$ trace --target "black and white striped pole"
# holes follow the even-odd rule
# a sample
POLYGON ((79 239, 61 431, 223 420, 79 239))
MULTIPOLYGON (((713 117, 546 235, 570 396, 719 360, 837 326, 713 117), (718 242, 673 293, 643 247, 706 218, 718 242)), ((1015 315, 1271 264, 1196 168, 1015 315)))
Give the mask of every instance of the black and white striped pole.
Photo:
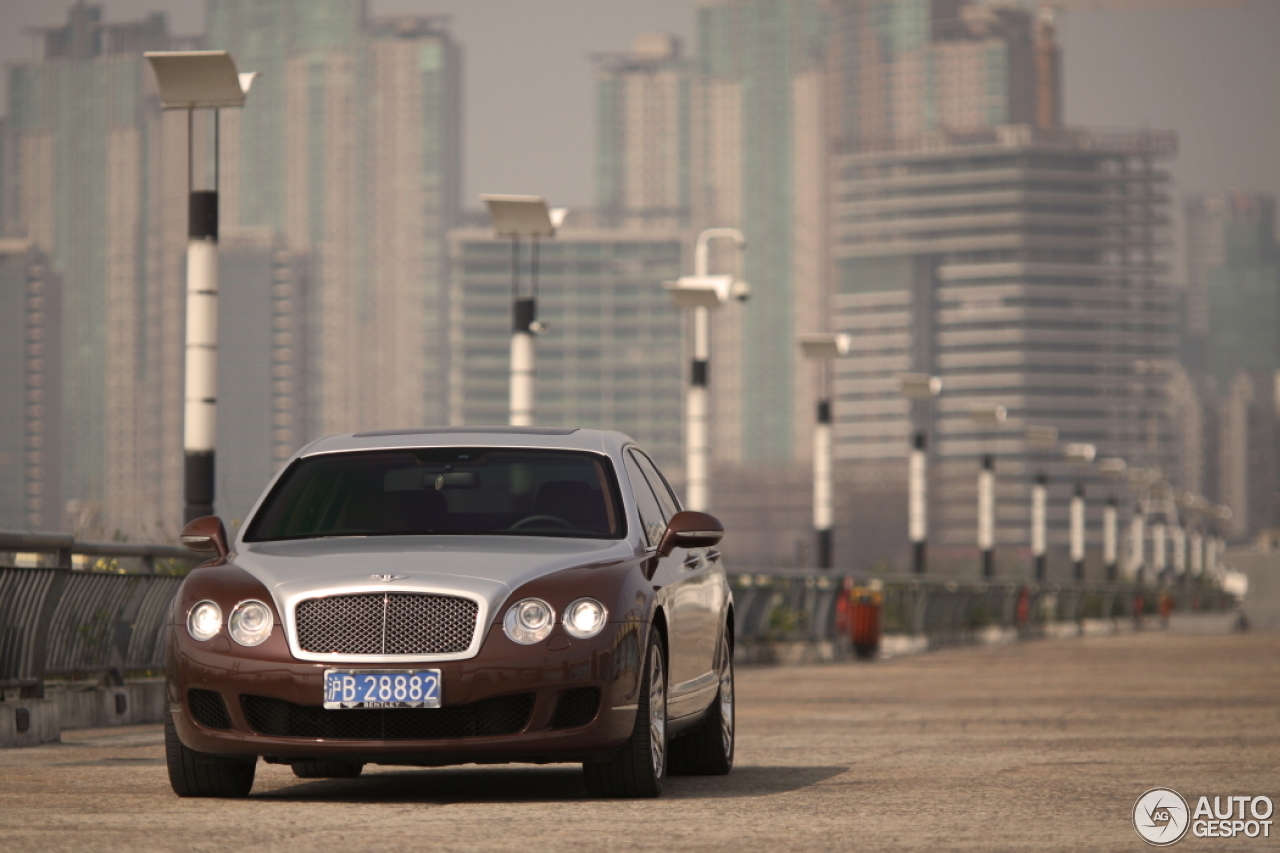
POLYGON ((908 536, 911 548, 912 570, 914 574, 924 574, 927 568, 928 512, 928 425, 931 414, 926 407, 943 389, 942 378, 925 374, 902 373, 897 375, 901 395, 906 399, 911 410, 912 438, 908 461, 908 536))
POLYGON ((977 541, 981 557, 981 574, 985 579, 995 575, 995 478, 994 453, 998 428, 1007 418, 1006 407, 998 406, 977 407, 970 409, 970 418, 978 427, 990 429, 991 450, 982 453, 977 485, 978 507, 977 541))
MULTIPOLYGON (((1048 478, 1042 467, 1036 474, 1031 489, 1031 525, 1030 536, 1033 561, 1033 576, 1038 581, 1044 581, 1047 577, 1047 488, 1048 478)), ((1054 426, 1027 426, 1026 437, 1029 457, 1035 458, 1037 451, 1049 451, 1057 447, 1058 431, 1054 426)))
POLYGON ((709 242, 714 239, 728 239, 733 241, 739 253, 745 248, 745 237, 735 228, 709 228, 700 233, 695 244, 694 258, 695 274, 663 283, 677 308, 690 310, 692 314, 693 340, 690 380, 686 400, 685 451, 686 509, 707 512, 710 504, 710 408, 709 392, 710 311, 733 298, 746 302, 750 294, 750 288, 746 281, 731 275, 709 275, 709 242))
POLYGON ((160 89, 163 110, 186 110, 188 118, 188 226, 184 419, 184 522, 214 514, 217 429, 218 235, 219 108, 243 106, 255 73, 239 73, 230 54, 225 51, 146 52, 160 89), (197 190, 194 186, 194 110, 213 109, 214 125, 212 189, 197 190))
POLYGON ((539 239, 553 237, 567 214, 566 208, 549 209, 544 199, 536 196, 500 195, 481 195, 491 217, 495 236, 512 240, 512 316, 513 320, 510 356, 509 423, 514 426, 533 426, 536 419, 536 336, 545 331, 545 325, 537 320, 538 264, 539 239), (520 284, 520 243, 522 236, 530 239, 530 286, 528 292, 522 291, 520 284))
POLYGON ((805 358, 818 363, 818 397, 813 439, 813 522, 816 550, 816 568, 829 571, 834 566, 833 539, 834 503, 832 413, 830 366, 833 361, 849 351, 851 337, 846 334, 817 333, 798 336, 798 343, 805 358))
POLYGON ((1076 469, 1074 492, 1070 505, 1070 558, 1073 565, 1074 578, 1078 583, 1085 580, 1086 524, 1085 485, 1083 481, 1083 472, 1096 458, 1096 449, 1093 444, 1073 443, 1063 448, 1066 458, 1076 469))
MULTIPOLYGON (((1113 485, 1111 494, 1103 512, 1103 559, 1107 582, 1115 583, 1118 579, 1118 519, 1117 500, 1113 485)), ((1123 479, 1127 466, 1125 460, 1118 458, 1107 458, 1098 461, 1098 469, 1104 478, 1114 482, 1123 479)))

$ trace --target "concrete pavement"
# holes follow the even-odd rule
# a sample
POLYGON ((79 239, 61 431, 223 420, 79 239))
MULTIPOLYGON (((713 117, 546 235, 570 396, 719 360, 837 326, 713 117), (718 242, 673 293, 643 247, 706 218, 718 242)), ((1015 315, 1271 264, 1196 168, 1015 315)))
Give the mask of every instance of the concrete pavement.
MULTIPOLYGON (((1145 633, 962 649, 868 664, 739 670, 739 764, 728 778, 672 778, 662 800, 633 802, 586 800, 577 767, 515 767, 418 770, 370 767, 359 780, 302 781, 285 768, 260 765, 254 794, 244 801, 180 800, 169 793, 158 725, 66 732, 61 744, 0 751, 0 837, 11 850, 267 851, 466 850, 1135 850, 1148 849, 1129 824, 1133 802, 1148 787, 1169 786, 1187 797, 1265 794, 1280 804, 1280 633, 1192 636, 1145 633)), ((1186 837, 1176 849, 1280 851, 1280 839, 1197 839, 1186 837)))

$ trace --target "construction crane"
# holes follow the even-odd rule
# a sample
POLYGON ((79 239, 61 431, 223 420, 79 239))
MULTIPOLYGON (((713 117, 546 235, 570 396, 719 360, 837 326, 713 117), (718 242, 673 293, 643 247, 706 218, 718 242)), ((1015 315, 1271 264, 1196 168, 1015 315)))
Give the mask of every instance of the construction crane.
POLYGON ((1061 124, 1061 92, 1060 53, 1056 37, 1057 17, 1067 11, 1111 11, 1222 8, 1240 8, 1248 6, 1250 0, 1079 0, 1072 2, 1051 0, 1036 4, 1037 16, 1035 31, 1035 62, 1037 87, 1036 110, 1036 125, 1043 127, 1055 127, 1061 124))

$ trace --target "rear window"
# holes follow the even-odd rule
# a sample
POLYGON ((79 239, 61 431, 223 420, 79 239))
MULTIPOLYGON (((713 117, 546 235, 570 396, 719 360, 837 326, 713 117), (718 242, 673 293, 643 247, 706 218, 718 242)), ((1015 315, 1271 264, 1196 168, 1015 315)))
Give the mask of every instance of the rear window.
POLYGON ((622 538, 625 524, 612 464, 604 457, 584 452, 482 448, 428 448, 369 451, 315 456, 297 460, 276 484, 252 520, 244 538, 249 542, 339 536, 417 535, 514 535, 586 538, 622 538))

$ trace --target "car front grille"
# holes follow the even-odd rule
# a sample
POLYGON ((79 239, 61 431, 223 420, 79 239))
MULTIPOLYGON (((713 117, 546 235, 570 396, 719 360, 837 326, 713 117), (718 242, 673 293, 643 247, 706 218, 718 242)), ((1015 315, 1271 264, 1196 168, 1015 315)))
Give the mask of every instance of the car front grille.
POLYGON ((427 709, 331 709, 299 705, 279 699, 242 694, 241 700, 246 719, 253 730, 261 735, 277 737, 322 738, 341 740, 438 740, 515 734, 526 726, 534 706, 534 693, 525 693, 482 700, 469 704, 427 709))
POLYGON ((454 596, 411 593, 361 593, 304 600, 296 606, 295 616, 298 646, 305 652, 377 655, 422 655, 459 653, 470 647, 476 630, 478 605, 472 600, 454 596))

